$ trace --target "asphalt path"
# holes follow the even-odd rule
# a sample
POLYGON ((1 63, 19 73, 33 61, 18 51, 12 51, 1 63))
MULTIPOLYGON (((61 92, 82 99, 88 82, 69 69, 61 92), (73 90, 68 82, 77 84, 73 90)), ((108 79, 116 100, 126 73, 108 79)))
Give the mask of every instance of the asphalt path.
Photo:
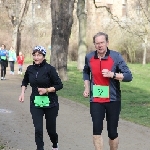
MULTIPOLYGON (((0 81, 0 139, 1 143, 5 144, 4 150, 35 150, 36 146, 34 140, 34 128, 31 117, 29 109, 29 100, 31 89, 29 86, 25 94, 25 103, 20 103, 18 99, 22 88, 20 88, 22 77, 16 73, 15 75, 9 75, 8 72, 5 80, 0 81)), ((59 113, 57 120, 57 130, 59 137, 59 146, 60 150, 94 150, 92 138, 92 124, 91 117, 89 112, 89 108, 83 105, 64 98, 59 97, 60 108, 59 113)), ((119 150, 150 150, 150 128, 139 125, 120 119, 119 124, 118 130, 119 136, 119 150)), ((45 150, 51 150, 51 143, 45 129, 45 120, 43 117, 44 123, 44 136, 45 150)), ((107 134, 106 126, 106 122, 104 119, 104 128, 103 132, 104 142, 104 150, 109 150, 107 134)))

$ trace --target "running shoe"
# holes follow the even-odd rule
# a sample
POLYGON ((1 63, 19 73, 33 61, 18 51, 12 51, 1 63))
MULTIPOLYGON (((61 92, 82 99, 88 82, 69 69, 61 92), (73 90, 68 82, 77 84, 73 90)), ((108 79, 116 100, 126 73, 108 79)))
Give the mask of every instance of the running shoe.
POLYGON ((53 148, 52 146, 52 150, 59 150, 58 147, 58 142, 57 144, 57 148, 53 148))

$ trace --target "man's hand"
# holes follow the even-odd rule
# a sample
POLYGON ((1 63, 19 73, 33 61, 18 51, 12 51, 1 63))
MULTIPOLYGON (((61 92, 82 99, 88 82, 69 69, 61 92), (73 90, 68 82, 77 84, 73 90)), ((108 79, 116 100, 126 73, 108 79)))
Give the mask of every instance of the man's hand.
POLYGON ((85 89, 83 93, 83 96, 86 98, 88 98, 89 94, 89 89, 85 89))
POLYGON ((103 69, 102 72, 103 77, 113 78, 114 72, 112 72, 107 69, 103 69))
POLYGON ((90 92, 89 87, 89 83, 90 85, 89 80, 85 80, 84 83, 84 87, 85 89, 83 93, 83 95, 86 99, 89 95, 89 90, 90 92))

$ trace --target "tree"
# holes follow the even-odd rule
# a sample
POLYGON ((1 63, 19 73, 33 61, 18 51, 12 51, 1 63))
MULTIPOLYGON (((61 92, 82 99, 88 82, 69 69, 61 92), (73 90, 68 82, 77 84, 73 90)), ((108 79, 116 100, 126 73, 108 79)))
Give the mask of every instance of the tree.
POLYGON ((5 8, 6 6, 7 11, 13 27, 12 38, 12 45, 17 51, 18 54, 19 52, 19 48, 21 41, 21 31, 23 28, 23 21, 27 13, 31 0, 14 0, 16 1, 12 0, 12 1, 5 0, 3 1, 5 8))
POLYGON ((73 14, 74 4, 75 0, 52 0, 51 3, 51 11, 52 23, 52 27, 51 46, 51 52, 50 61, 51 65, 55 67, 61 79, 64 81, 68 79, 67 74, 67 58, 68 52, 69 38, 71 34, 71 29, 73 21, 73 14))
POLYGON ((86 22, 87 16, 85 12, 85 0, 78 0, 77 7, 77 15, 79 22, 79 33, 78 48, 78 59, 77 68, 80 70, 82 70, 84 66, 85 56, 87 51, 86 36, 86 22))
POLYGON ((96 8, 105 9, 109 14, 109 16, 114 23, 118 25, 121 29, 129 33, 133 38, 138 37, 141 41, 141 45, 143 42, 144 47, 143 54, 143 64, 146 64, 147 45, 147 40, 150 35, 150 25, 149 27, 150 19, 150 8, 149 10, 150 5, 149 0, 147 0, 127 1, 125 0, 123 4, 123 5, 126 9, 125 10, 125 16, 121 18, 114 14, 113 13, 108 5, 102 5, 97 7, 95 0, 94 1, 96 8))

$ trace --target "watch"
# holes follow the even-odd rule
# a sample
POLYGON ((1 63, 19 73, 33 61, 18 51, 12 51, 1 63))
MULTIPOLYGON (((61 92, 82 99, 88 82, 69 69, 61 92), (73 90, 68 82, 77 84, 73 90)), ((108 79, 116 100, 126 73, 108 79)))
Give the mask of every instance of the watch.
POLYGON ((114 80, 116 77, 116 73, 114 73, 113 78, 114 80))

